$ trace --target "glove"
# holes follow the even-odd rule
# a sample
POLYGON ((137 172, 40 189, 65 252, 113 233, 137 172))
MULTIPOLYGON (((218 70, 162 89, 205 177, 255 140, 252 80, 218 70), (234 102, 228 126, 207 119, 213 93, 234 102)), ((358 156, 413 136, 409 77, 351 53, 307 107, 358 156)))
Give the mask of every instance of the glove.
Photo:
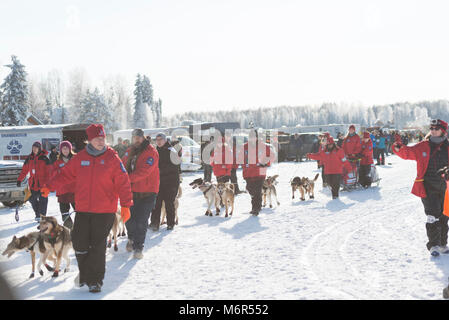
POLYGON ((447 166, 443 168, 437 171, 439 172, 437 173, 441 174, 442 178, 446 180, 447 181, 449 181, 449 166, 447 166))
POLYGON ((17 181, 17 187, 21 187, 21 181, 17 181))
POLYGON ((125 223, 129 220, 131 216, 130 211, 130 209, 125 207, 121 207, 121 209, 120 214, 123 221, 125 223))
POLYGON ((47 198, 50 192, 50 190, 46 187, 44 187, 40 189, 41 193, 41 195, 45 198, 47 198))

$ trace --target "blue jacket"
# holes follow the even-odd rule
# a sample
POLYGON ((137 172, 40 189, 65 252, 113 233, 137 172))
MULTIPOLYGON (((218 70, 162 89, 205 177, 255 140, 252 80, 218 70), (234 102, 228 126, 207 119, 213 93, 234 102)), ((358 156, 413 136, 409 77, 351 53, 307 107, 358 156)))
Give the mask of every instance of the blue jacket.
POLYGON ((382 136, 381 136, 376 139, 376 144, 378 149, 385 149, 386 147, 386 143, 385 145, 386 139, 386 138, 382 136))

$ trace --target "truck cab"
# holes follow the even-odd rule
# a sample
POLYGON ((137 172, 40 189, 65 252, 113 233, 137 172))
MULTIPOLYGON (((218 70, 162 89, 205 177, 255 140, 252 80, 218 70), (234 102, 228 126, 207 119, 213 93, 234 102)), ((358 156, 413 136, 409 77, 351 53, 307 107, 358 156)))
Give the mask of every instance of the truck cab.
POLYGON ((17 187, 17 181, 23 166, 23 162, 17 161, 12 161, 0 160, 0 202, 4 205, 8 207, 14 207, 22 203, 24 199, 25 195, 25 190, 28 184, 28 178, 26 177, 22 182, 21 187, 17 187))

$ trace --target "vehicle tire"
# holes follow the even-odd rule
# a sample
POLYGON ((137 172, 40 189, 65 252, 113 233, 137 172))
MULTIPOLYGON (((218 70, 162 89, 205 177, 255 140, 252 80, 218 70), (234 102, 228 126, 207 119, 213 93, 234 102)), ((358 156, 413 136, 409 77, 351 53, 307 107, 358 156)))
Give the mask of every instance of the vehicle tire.
POLYGON ((3 201, 2 203, 4 206, 12 208, 17 206, 18 205, 19 205, 23 202, 21 201, 3 201))

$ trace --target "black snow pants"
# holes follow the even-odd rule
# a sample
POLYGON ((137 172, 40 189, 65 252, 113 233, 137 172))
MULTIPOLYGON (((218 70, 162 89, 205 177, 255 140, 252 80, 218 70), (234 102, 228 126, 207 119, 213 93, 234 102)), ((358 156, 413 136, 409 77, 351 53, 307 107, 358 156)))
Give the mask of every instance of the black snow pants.
POLYGON ((371 180, 370 173, 371 169, 371 165, 360 165, 359 170, 359 182, 361 186, 366 188, 367 187, 371 186, 372 181, 371 180))
POLYGON ((260 212, 262 205, 262 188, 264 180, 264 178, 258 178, 256 179, 246 179, 247 185, 246 183, 246 188, 251 197, 252 211, 255 212, 260 212))
POLYGON ((71 233, 73 247, 78 264, 80 275, 80 283, 84 282, 88 285, 101 284, 102 286, 105 273, 106 253, 106 241, 115 220, 115 213, 93 213, 77 212, 75 218, 73 229, 71 233))
POLYGON ((234 167, 231 171, 231 178, 230 176, 231 183, 233 183, 235 191, 236 194, 240 193, 239 186, 238 186, 237 169, 235 168, 234 167))
POLYGON ((48 197, 43 197, 40 191, 31 190, 31 196, 29 201, 31 202, 34 213, 35 213, 35 217, 40 217, 40 215, 42 215, 46 216, 47 210, 48 201, 48 197))
POLYGON ((156 199, 156 203, 154 208, 151 214, 151 225, 159 227, 160 223, 161 215, 162 202, 164 201, 165 205, 167 222, 167 226, 171 226, 171 227, 175 225, 175 207, 174 202, 176 198, 179 188, 179 184, 160 184, 159 192, 156 199))
POLYGON ((334 198, 339 196, 340 182, 342 175, 340 174, 328 174, 327 177, 327 182, 330 187, 331 185, 332 197, 334 198))
POLYGON ((434 246, 446 246, 448 237, 448 221, 449 217, 443 214, 443 210, 445 191, 439 191, 441 192, 427 193, 427 197, 421 199, 428 219, 427 218, 426 229, 429 242, 426 245, 429 250, 434 246))
POLYGON ((204 182, 211 182, 212 172, 212 166, 207 164, 204 164, 204 182))

